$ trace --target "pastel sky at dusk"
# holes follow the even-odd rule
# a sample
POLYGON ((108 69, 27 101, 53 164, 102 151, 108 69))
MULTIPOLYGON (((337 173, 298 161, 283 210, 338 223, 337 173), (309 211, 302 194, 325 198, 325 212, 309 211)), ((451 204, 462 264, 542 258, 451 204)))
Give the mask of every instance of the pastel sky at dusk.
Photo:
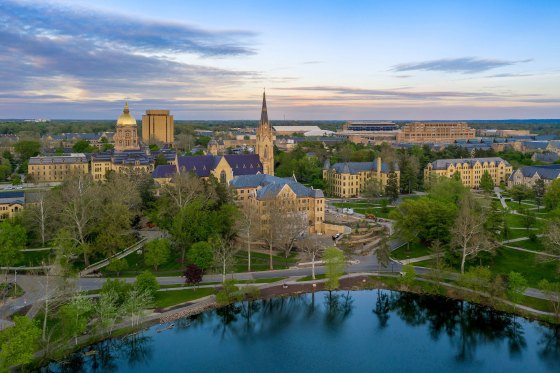
POLYGON ((397 1, 196 1, 174 0, 144 1, 137 0, 29 1, 0 0, 0 118, 115 119, 122 109, 124 99, 128 98, 132 113, 138 118, 145 109, 170 109, 177 119, 258 119, 262 89, 266 87, 270 119, 467 119, 560 118, 560 1, 397 1))

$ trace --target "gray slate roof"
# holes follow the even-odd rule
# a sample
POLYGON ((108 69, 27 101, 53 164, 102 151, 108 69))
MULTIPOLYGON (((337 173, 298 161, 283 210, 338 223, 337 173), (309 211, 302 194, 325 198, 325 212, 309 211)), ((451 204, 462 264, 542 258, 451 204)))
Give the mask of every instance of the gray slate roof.
POLYGON ((317 189, 309 188, 299 183, 292 178, 282 178, 270 175, 262 174, 256 175, 248 175, 240 176, 232 180, 229 184, 234 188, 238 189, 245 188, 257 188, 257 199, 262 200, 275 198, 284 186, 287 185, 291 188, 298 197, 324 198, 323 190, 317 189))
POLYGON ((506 166, 510 166, 508 162, 499 157, 487 157, 485 158, 473 158, 451 159, 440 159, 435 161, 431 163, 432 165, 432 169, 439 170, 443 170, 448 168, 452 164, 454 165, 467 163, 472 168, 476 162, 485 163, 493 163, 496 165, 503 161, 506 166))
POLYGON ((0 192, 0 204, 22 204, 22 206, 25 202, 25 193, 21 191, 16 191, 12 192, 0 192))
POLYGON ((560 165, 556 164, 555 165, 535 166, 527 166, 520 168, 518 172, 521 172, 524 177, 533 177, 537 172, 542 179, 553 180, 560 178, 560 165))
MULTIPOLYGON (((354 175, 360 172, 372 171, 377 172, 377 162, 376 161, 372 162, 352 162, 336 163, 329 168, 337 173, 348 173, 354 175)), ((386 163, 382 163, 381 168, 381 172, 385 173, 390 172, 390 166, 386 163)), ((394 172, 399 170, 398 164, 395 163, 393 167, 394 172)))

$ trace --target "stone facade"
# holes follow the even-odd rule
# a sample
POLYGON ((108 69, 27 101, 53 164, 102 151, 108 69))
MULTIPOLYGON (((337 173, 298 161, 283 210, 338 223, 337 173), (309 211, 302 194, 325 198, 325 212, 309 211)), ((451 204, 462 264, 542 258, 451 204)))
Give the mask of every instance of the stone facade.
POLYGON ((174 142, 174 122, 173 115, 169 114, 169 110, 146 110, 146 114, 142 116, 142 141, 146 144, 163 144, 172 146, 174 142))
POLYGON ((436 143, 441 142, 448 143, 452 143, 456 140, 475 138, 476 130, 470 128, 466 122, 415 122, 406 125, 402 128, 400 133, 397 136, 397 141, 404 143, 436 143))
POLYGON ((75 153, 64 156, 46 156, 30 157, 28 165, 28 175, 32 181, 37 183, 42 182, 61 182, 71 174, 85 174, 89 172, 89 167, 87 157, 82 153, 75 153))
POLYGON ((427 182, 434 176, 446 177, 451 178, 457 171, 460 175, 463 185, 470 188, 478 188, 480 184, 480 180, 485 171, 488 171, 494 182, 494 186, 499 186, 503 182, 507 181, 513 170, 511 165, 506 161, 498 157, 491 157, 487 158, 446 159, 437 160, 428 164, 424 170, 424 177, 427 182))
POLYGON ((536 181, 540 179, 544 181, 545 186, 549 185, 553 180, 560 179, 560 165, 554 164, 555 165, 537 166, 525 166, 513 172, 508 180, 508 187, 521 184, 529 187, 533 187, 536 181))
POLYGON ((114 137, 114 146, 116 151, 136 150, 140 149, 138 138, 137 128, 137 124, 135 118, 130 114, 128 104, 126 102, 124 107, 123 112, 119 117, 117 121, 116 130, 114 137))
POLYGON ((400 172, 396 163, 391 167, 387 164, 382 162, 381 158, 377 158, 375 162, 353 162, 337 163, 332 165, 326 160, 323 170, 323 178, 328 186, 328 191, 333 196, 343 198, 358 197, 363 190, 366 184, 371 180, 378 181, 380 188, 384 190, 388 182, 390 173, 393 172, 397 175, 397 182, 400 186, 400 172))

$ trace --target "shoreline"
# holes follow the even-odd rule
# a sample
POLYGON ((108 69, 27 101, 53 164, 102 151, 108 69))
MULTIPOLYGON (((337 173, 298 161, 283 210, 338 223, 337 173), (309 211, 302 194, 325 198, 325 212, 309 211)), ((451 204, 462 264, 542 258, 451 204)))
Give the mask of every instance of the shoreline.
MULTIPOLYGON (((358 273, 346 275, 340 278, 340 286, 335 291, 349 291, 372 290, 378 289, 392 291, 413 293, 419 295, 444 297, 452 300, 463 301, 491 308, 496 311, 519 316, 528 320, 540 322, 553 326, 560 324, 560 318, 556 317, 553 313, 542 311, 525 306, 517 305, 503 298, 494 298, 494 303, 490 302, 491 298, 488 294, 450 284, 417 277, 414 286, 409 288, 394 282, 399 280, 399 275, 372 273, 358 273), (418 283, 430 283, 440 287, 445 293, 428 292, 426 289, 418 288, 418 283), (469 299, 461 292, 467 292, 482 297, 477 300, 469 299)), ((156 325, 163 325, 180 319, 194 316, 204 312, 221 308, 229 305, 220 305, 215 300, 215 294, 168 307, 160 312, 152 312, 145 316, 134 326, 130 326, 130 321, 122 322, 108 336, 99 334, 81 336, 77 345, 67 346, 58 352, 51 358, 45 358, 45 350, 38 352, 32 367, 44 367, 53 362, 60 362, 70 355, 88 346, 93 345, 112 338, 125 338, 139 333, 156 325)), ((254 301, 280 298, 325 291, 325 279, 319 279, 302 282, 285 281, 281 284, 273 283, 262 289, 258 297, 246 300, 254 301)))

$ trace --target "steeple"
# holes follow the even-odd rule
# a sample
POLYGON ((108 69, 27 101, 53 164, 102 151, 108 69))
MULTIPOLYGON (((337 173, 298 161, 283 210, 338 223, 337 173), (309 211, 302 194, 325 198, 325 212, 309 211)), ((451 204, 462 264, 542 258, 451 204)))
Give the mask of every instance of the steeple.
POLYGON ((262 104, 261 117, 259 125, 261 126, 265 124, 268 124, 268 117, 266 101, 266 93, 267 92, 263 91, 263 99, 262 104))
POLYGON ((266 98, 265 92, 263 92, 263 97, 260 121, 257 128, 256 135, 256 151, 263 166, 263 173, 265 174, 274 175, 274 154, 273 133, 272 128, 270 125, 267 111, 266 98))
POLYGON ((125 101, 125 105, 123 111, 124 114, 129 114, 129 110, 128 103, 129 102, 125 101))

